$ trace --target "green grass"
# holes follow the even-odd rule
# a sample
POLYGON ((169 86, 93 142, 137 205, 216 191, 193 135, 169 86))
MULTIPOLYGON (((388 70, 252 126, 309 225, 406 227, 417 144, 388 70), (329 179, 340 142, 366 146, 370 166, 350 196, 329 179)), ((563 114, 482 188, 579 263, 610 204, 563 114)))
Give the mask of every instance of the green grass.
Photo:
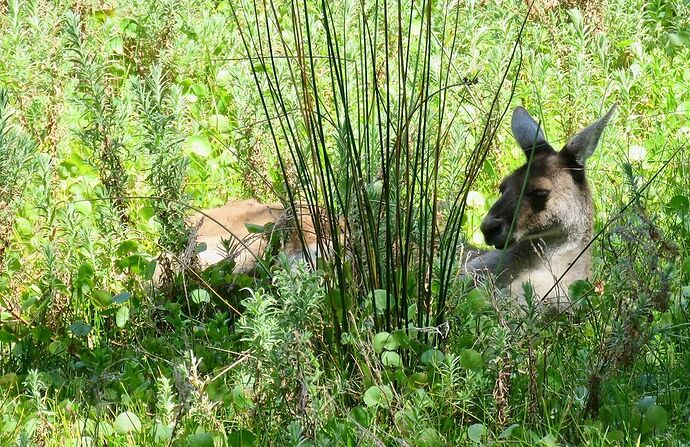
POLYGON ((690 84, 690 11, 686 1, 609 1, 595 8, 587 2, 536 3, 528 18, 526 2, 325 2, 282 3, 163 0, 103 6, 96 1, 43 3, 10 1, 0 11, 0 445, 484 445, 678 445, 688 441, 690 250, 689 196, 690 84), (604 112, 615 101, 620 109, 587 167, 596 205, 593 293, 588 283, 570 289, 579 304, 575 317, 552 319, 495 306, 491 291, 470 290, 457 274, 455 243, 466 238, 481 243, 477 227, 497 195, 499 179, 523 161, 502 113, 522 104, 541 120, 548 139, 557 144, 604 112), (207 208, 245 197, 305 201, 332 219, 321 231, 326 238, 347 242, 313 274, 304 268, 251 278, 228 275, 222 268, 202 273, 203 281, 189 273, 163 292, 152 287, 155 265, 186 247, 185 204, 207 208), (224 292, 209 294, 207 283, 224 292))

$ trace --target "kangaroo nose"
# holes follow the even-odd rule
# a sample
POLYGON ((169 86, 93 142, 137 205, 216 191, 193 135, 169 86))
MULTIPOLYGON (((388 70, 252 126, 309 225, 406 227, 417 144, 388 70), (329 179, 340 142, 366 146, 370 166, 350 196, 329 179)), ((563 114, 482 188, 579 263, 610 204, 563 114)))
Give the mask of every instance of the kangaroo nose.
POLYGON ((480 228, 484 236, 485 240, 487 244, 492 245, 496 247, 503 245, 505 236, 504 233, 504 228, 502 220, 495 218, 491 216, 487 216, 483 221, 480 228))

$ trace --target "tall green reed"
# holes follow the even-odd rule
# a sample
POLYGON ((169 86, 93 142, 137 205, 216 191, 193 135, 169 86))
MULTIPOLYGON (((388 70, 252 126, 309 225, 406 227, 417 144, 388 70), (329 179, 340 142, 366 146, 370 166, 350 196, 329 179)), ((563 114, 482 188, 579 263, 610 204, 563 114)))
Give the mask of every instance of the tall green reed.
MULTIPOLYGON (((265 1, 255 0, 249 6, 232 12, 251 65, 285 181, 283 198, 294 211, 300 204, 307 207, 315 223, 320 267, 325 269, 336 339, 350 330, 353 315, 364 309, 376 330, 407 330, 442 325, 446 300, 457 278, 457 256, 467 193, 482 165, 505 109, 500 111, 497 93, 485 117, 476 116, 477 126, 484 126, 475 148, 455 148, 449 132, 459 107, 470 100, 468 95, 474 82, 455 69, 454 61, 459 51, 456 37, 461 31, 459 5, 446 3, 386 1, 334 4, 322 1, 317 9, 296 0, 283 9, 265 1), (450 197, 440 197, 439 174, 447 153, 464 150, 464 171, 450 197), (316 48, 326 48, 326 54, 316 54, 316 48)), ((498 88, 505 83, 514 59, 516 44, 498 88)))

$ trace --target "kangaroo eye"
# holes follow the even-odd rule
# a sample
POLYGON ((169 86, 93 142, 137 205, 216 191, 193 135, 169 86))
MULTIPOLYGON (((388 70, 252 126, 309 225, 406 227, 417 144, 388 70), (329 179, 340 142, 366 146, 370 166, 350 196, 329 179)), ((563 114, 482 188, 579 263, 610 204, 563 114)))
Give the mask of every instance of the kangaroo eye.
POLYGON ((544 198, 548 197, 548 195, 550 191, 549 190, 541 189, 535 189, 526 194, 530 197, 535 197, 544 198))

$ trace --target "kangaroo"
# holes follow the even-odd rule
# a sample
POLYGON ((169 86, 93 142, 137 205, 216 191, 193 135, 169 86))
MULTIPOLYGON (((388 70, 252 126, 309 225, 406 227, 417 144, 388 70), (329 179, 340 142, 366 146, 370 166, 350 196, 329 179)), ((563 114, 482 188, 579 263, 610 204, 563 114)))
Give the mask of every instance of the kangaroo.
POLYGON ((532 286, 534 301, 551 310, 561 311, 569 310, 568 287, 575 280, 591 278, 591 254, 588 247, 592 237, 594 206, 585 173, 585 162, 592 155, 609 120, 616 109, 615 104, 604 116, 573 136, 561 150, 557 151, 547 142, 539 125, 523 107, 516 107, 511 122, 513 136, 524 152, 527 162, 502 180, 499 189, 501 195, 482 222, 480 228, 488 245, 494 246, 496 250, 487 251, 470 249, 463 270, 473 276, 476 283, 491 279, 499 289, 506 289, 511 296, 516 296, 521 303, 525 302, 523 283, 529 281, 532 286))
MULTIPOLYGON (((262 226, 274 222, 276 231, 287 231, 288 236, 282 248, 291 262, 305 258, 294 216, 280 204, 262 204, 252 199, 239 201, 232 201, 222 206, 206 210, 202 213, 197 213, 189 220, 192 227, 198 226, 196 233, 196 242, 205 244, 206 248, 197 255, 200 267, 204 269, 227 258, 233 258, 236 264, 234 271, 238 273, 250 273, 255 270, 258 260, 262 258, 268 246, 268 242, 264 234, 250 232, 246 224, 262 226)), ((304 207, 298 206, 296 210, 300 223, 299 228, 311 254, 316 252, 316 240, 314 227, 308 212, 304 207)))

